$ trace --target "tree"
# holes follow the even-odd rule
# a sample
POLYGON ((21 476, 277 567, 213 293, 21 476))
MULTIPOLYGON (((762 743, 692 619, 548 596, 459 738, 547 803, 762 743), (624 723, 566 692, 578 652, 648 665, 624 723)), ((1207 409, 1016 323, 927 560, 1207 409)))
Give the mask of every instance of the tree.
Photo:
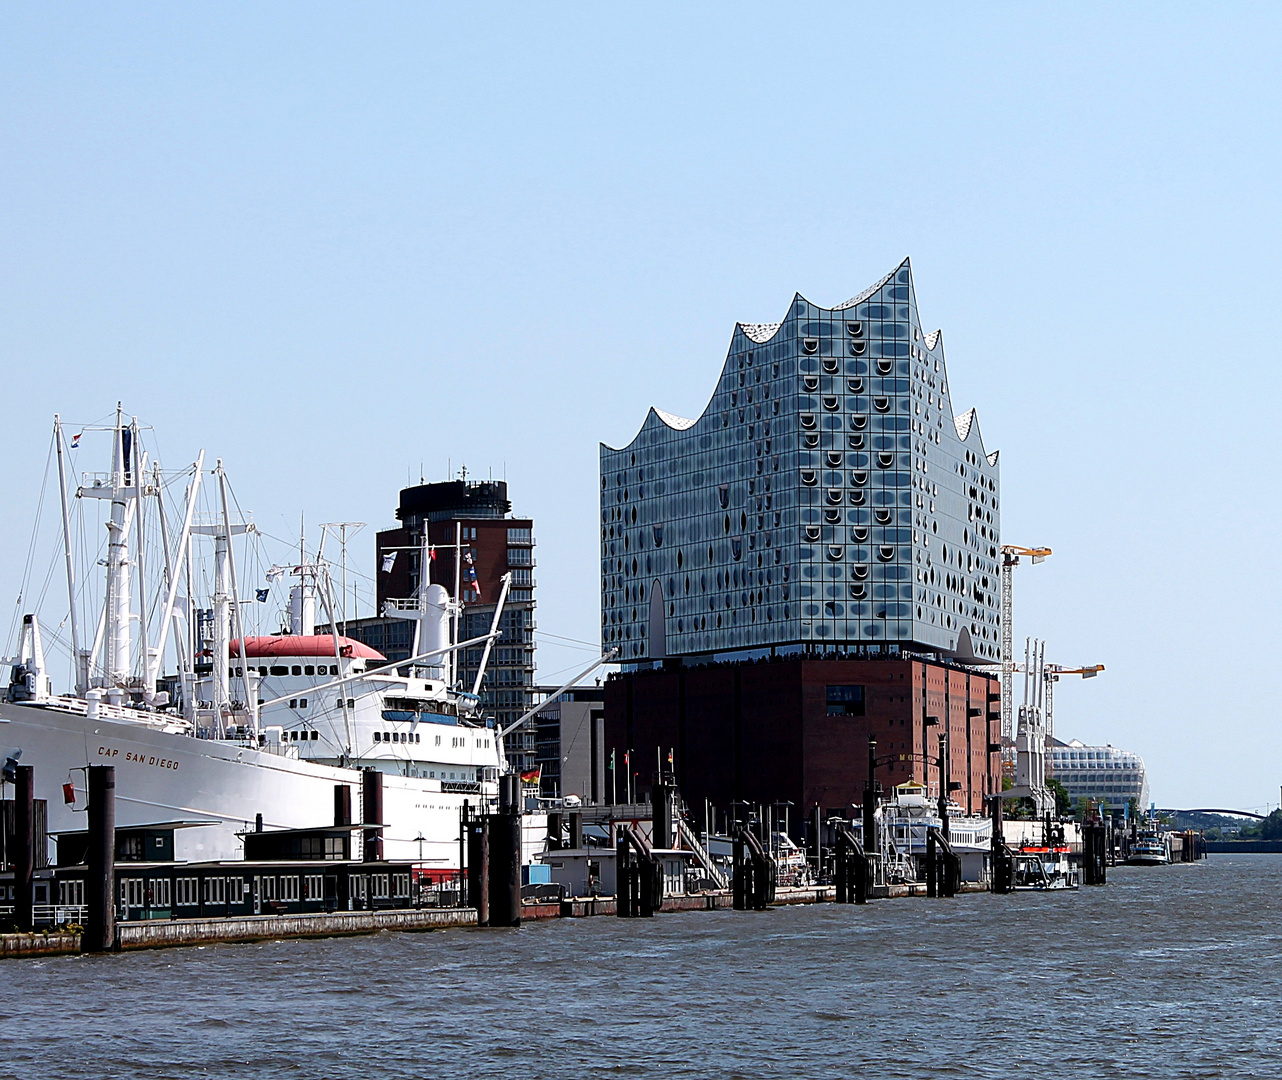
POLYGON ((1065 787, 1056 778, 1049 778, 1047 782, 1047 788, 1054 795, 1056 816, 1064 816, 1071 807, 1072 801, 1065 787))
POLYGON ((1261 824, 1261 838, 1267 840, 1277 840, 1282 839, 1282 808, 1272 812, 1261 824))

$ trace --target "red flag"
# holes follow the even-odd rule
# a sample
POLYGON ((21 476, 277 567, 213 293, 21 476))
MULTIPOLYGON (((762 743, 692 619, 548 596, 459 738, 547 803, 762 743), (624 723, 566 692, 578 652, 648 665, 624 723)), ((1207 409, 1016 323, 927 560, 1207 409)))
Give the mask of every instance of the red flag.
POLYGON ((64 801, 67 805, 74 805, 75 801, 75 789, 73 783, 68 782, 62 785, 64 801))

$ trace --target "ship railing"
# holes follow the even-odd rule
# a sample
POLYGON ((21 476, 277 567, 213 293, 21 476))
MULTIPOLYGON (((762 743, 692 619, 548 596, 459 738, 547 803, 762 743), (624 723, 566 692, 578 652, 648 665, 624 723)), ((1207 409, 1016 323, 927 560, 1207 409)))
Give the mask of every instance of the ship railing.
POLYGON ((420 610, 419 605, 419 600, 416 598, 391 598, 383 600, 383 610, 406 611, 411 611, 416 612, 420 610))
MULTIPOLYGON (((190 733, 192 729, 190 724, 182 717, 172 714, 158 714, 126 706, 119 706, 102 700, 98 705, 98 717, 104 719, 114 719, 137 723, 160 730, 167 730, 173 733, 190 733)), ((85 700, 68 696, 53 696, 38 704, 79 715, 87 715, 89 706, 85 700)))
POLYGON ((441 788, 442 792, 446 792, 464 794, 480 794, 482 791, 482 784, 478 781, 441 781, 441 788))

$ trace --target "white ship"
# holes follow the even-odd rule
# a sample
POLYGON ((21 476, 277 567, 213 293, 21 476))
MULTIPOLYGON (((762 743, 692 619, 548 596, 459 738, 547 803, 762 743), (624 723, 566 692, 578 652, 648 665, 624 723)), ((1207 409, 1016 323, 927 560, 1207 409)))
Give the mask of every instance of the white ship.
POLYGON ((115 766, 117 827, 182 823, 175 833, 176 859, 228 859, 241 857, 240 833, 260 822, 263 828, 319 828, 335 823, 336 788, 349 787, 354 822, 360 823, 362 770, 379 770, 383 791, 383 856, 414 861, 434 876, 458 870, 460 815, 465 800, 476 810, 496 802, 499 775, 506 770, 501 734, 479 709, 480 675, 469 694, 450 684, 451 657, 458 649, 484 646, 483 674, 508 589, 505 581, 490 635, 464 642, 449 641, 458 605, 436 584, 386 613, 416 621, 414 657, 395 666, 360 642, 314 631, 318 601, 331 628, 339 626, 329 568, 322 555, 267 570, 268 581, 290 579, 288 634, 248 634, 245 610, 255 605, 238 586, 237 538, 244 549, 256 531, 251 519, 234 512, 221 460, 202 490, 204 452, 183 474, 165 476, 143 449, 138 421, 126 422, 118 407, 115 422, 101 427, 112 442, 110 471, 68 485, 67 442, 56 417, 54 438, 61 502, 62 550, 54 566, 66 573, 69 615, 57 630, 44 635, 70 655, 75 686, 69 694, 54 694, 38 618, 26 614, 0 711, 0 760, 33 766, 37 797, 47 800, 49 834, 85 829, 87 765, 115 766), (197 545, 212 546, 213 578, 207 605, 202 607, 197 545), (96 599, 81 568, 90 562, 105 567, 105 588, 96 599), (101 505, 106 533, 99 548, 91 509, 101 505), (204 493, 214 508, 197 513, 204 493), (161 676, 169 657, 177 674, 161 676), (166 493, 186 488, 181 501, 166 493))

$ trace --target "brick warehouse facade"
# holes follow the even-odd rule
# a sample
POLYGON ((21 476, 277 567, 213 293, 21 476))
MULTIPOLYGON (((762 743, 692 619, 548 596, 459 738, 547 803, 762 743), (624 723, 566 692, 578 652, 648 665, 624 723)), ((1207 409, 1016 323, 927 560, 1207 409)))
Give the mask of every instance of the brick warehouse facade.
POLYGON ((611 678, 605 686, 605 758, 615 752, 619 801, 624 793, 624 751, 628 751, 638 792, 648 791, 659 759, 672 753, 674 770, 684 798, 697 817, 706 799, 724 813, 737 801, 758 804, 791 803, 794 832, 816 806, 838 813, 863 803, 868 737, 877 739, 877 779, 885 790, 912 780, 925 784, 933 797, 939 792, 938 753, 944 717, 949 731, 949 780, 959 784, 952 797, 969 813, 983 813, 983 797, 1001 788, 1000 754, 988 751, 998 736, 1000 678, 962 666, 918 658, 861 659, 788 657, 769 660, 624 672, 611 678))

